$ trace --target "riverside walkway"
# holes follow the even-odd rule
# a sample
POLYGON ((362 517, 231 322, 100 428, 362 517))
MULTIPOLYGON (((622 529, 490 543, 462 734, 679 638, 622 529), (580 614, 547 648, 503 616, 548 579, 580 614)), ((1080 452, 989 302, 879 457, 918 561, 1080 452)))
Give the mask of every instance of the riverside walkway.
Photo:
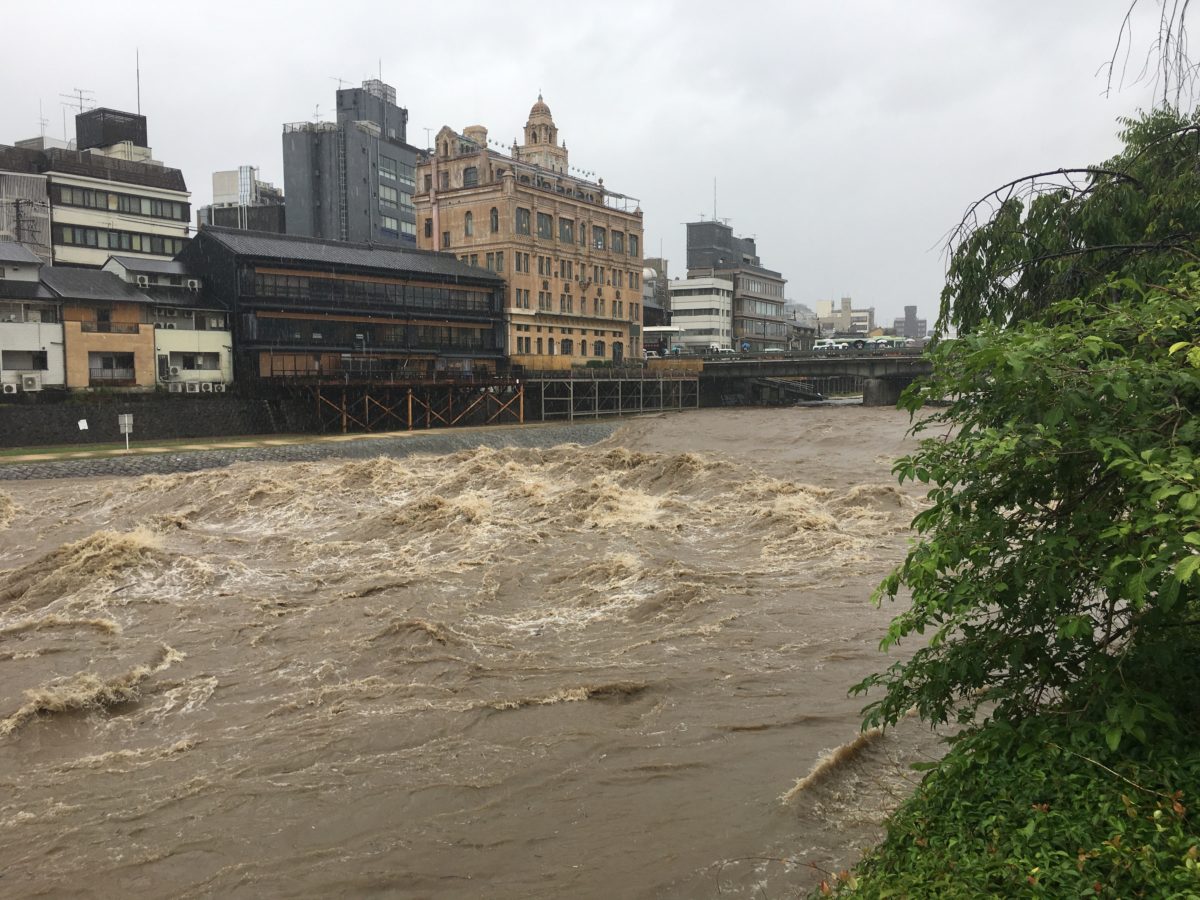
POLYGON ((207 439, 167 446, 144 444, 128 450, 75 448, 67 450, 37 451, 0 456, 0 481, 39 479, 132 476, 198 471, 247 462, 309 462, 330 459, 363 459, 381 456, 400 457, 416 454, 445 454, 481 447, 541 447, 567 443, 589 444, 601 441, 616 431, 619 421, 597 421, 395 432, 365 435, 308 436, 207 439))

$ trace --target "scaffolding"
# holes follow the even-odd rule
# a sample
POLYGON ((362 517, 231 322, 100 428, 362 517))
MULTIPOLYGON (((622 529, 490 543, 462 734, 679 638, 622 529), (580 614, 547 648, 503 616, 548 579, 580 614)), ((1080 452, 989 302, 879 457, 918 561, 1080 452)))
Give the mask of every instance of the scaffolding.
POLYGON ((526 384, 542 420, 597 418, 601 416, 698 408, 700 399, 698 376, 687 376, 583 378, 565 376, 561 377, 542 377, 530 380, 526 384))
POLYGON ((382 432, 423 428, 523 424, 525 420, 525 386, 507 381, 463 384, 437 383, 406 385, 319 385, 312 388, 321 433, 382 432))

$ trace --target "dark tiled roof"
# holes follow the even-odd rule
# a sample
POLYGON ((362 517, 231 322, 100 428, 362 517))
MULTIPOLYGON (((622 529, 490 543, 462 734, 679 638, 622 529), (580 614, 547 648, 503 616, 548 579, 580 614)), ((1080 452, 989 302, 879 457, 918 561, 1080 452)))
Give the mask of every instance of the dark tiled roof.
POLYGON ((197 239, 210 238, 238 255, 286 262, 373 269, 398 273, 490 281, 500 284, 504 281, 489 271, 468 265, 449 254, 392 246, 361 244, 209 226, 203 226, 197 239))
POLYGON ((44 285, 37 281, 25 281, 5 279, 0 279, 0 300, 52 300, 56 299, 55 295, 47 289, 44 285))
POLYGON ((0 241, 0 262, 41 264, 41 259, 32 251, 22 244, 14 241, 0 241))
POLYGON ((156 305, 183 308, 214 310, 224 310, 224 305, 210 297, 206 297, 199 293, 185 288, 170 286, 151 286, 138 289, 148 300, 156 305))
POLYGON ((173 260, 150 259, 141 257, 114 255, 109 258, 120 264, 128 271, 136 273, 164 274, 169 275, 186 275, 187 273, 183 263, 173 260))
POLYGON ((112 273, 91 269, 43 266, 40 273, 41 280, 54 294, 62 299, 105 302, 125 302, 146 303, 151 302, 147 296, 112 273))

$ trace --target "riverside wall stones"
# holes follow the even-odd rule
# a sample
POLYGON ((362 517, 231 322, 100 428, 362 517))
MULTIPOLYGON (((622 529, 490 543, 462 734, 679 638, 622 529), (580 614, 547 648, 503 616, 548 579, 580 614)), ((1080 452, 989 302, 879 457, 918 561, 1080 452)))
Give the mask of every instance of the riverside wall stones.
POLYGON ((86 399, 71 397, 57 402, 40 398, 34 401, 0 404, 0 447, 32 447, 50 445, 88 445, 121 441, 117 417, 125 412, 134 415, 132 438, 138 441, 316 432, 319 427, 311 403, 291 398, 245 398, 233 395, 216 395, 193 398, 129 394, 120 396, 86 399), (89 423, 86 432, 78 427, 81 419, 89 423))
POLYGON ((39 479, 167 474, 217 468, 241 462, 289 462, 344 458, 402 457, 417 454, 447 454, 479 447, 547 447, 570 443, 591 444, 606 439, 620 426, 618 421, 545 425, 514 425, 465 430, 445 429, 380 436, 368 436, 334 441, 326 440, 273 446, 218 449, 40 462, 0 464, 0 481, 39 479))

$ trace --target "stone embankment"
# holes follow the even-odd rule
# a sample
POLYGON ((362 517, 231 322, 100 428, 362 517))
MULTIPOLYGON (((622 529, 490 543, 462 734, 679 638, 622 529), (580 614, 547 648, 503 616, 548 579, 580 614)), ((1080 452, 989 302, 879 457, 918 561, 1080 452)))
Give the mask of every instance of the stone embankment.
POLYGON ((621 423, 615 421, 543 425, 499 426, 329 438, 291 443, 266 439, 252 446, 146 452, 143 448, 135 453, 52 460, 16 461, 0 464, 0 481, 109 476, 135 476, 196 471, 227 466, 241 462, 304 462, 335 458, 360 459, 382 456, 401 457, 417 454, 446 454, 479 447, 548 447, 567 443, 592 444, 609 437, 621 423))

